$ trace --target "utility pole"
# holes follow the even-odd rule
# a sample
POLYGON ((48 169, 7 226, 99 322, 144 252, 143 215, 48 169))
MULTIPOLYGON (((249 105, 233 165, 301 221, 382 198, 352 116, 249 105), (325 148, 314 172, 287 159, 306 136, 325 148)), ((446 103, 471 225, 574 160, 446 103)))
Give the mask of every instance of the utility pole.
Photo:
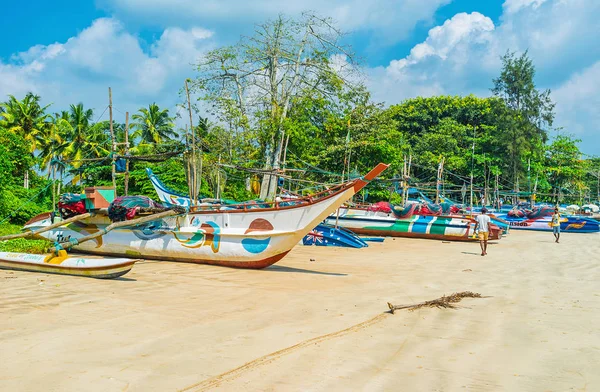
POLYGON ((116 148, 116 144, 113 126, 113 122, 112 99, 112 92, 111 87, 108 88, 109 96, 109 114, 110 132, 112 144, 112 182, 114 190, 116 195, 116 169, 115 165, 116 163, 115 158, 116 148))
POLYGON ((470 177, 470 213, 473 214, 473 179, 474 161, 475 141, 476 134, 475 133, 475 127, 474 130, 473 140, 472 147, 472 161, 470 177))
POLYGON ((126 163, 126 167, 124 183, 124 193, 126 197, 128 195, 129 173, 130 163, 128 155, 129 155, 129 138, 128 134, 129 120, 129 114, 130 113, 126 112, 125 135, 125 149, 126 163))

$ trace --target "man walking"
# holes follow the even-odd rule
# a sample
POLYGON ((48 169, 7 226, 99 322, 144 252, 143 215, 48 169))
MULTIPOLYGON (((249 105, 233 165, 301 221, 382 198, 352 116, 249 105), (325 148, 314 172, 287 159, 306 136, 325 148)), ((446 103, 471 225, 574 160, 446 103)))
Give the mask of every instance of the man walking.
POLYGON ((559 243, 560 233, 560 220, 561 220, 559 212, 558 207, 555 207, 554 213, 552 216, 552 220, 551 224, 556 243, 559 243))
POLYGON ((487 255, 487 244, 489 236, 489 230, 490 218, 487 214, 487 210, 485 207, 481 209, 481 213, 476 218, 476 222, 475 231, 479 230, 479 236, 480 246, 482 251, 481 256, 487 255))

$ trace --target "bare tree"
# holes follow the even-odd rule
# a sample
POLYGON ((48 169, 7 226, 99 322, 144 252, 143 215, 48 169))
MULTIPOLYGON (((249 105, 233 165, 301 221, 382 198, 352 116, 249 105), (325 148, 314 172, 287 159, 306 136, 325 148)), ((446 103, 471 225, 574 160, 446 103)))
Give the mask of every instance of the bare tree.
POLYGON ((339 84, 352 84, 358 72, 353 54, 340 42, 343 35, 328 18, 322 18, 310 13, 304 13, 298 21, 281 16, 276 19, 256 26, 254 36, 243 37, 238 44, 213 50, 207 54, 197 66, 198 74, 193 87, 211 104, 220 120, 246 132, 258 131, 257 141, 262 144, 265 154, 265 168, 274 173, 263 176, 261 199, 272 199, 276 193, 277 176, 283 152, 285 136, 285 121, 294 100, 318 91, 324 94, 330 93, 322 83, 326 78, 330 83, 333 78, 339 84))

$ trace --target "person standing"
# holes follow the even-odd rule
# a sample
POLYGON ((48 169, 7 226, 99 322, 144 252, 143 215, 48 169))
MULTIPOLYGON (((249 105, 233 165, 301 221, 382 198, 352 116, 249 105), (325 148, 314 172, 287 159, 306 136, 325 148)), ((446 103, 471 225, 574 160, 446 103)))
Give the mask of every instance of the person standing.
POLYGON ((560 232, 560 222, 561 220, 558 207, 555 207, 554 214, 553 212, 551 225, 553 230, 553 234, 555 238, 555 242, 559 244, 560 232))
POLYGON ((487 210, 485 207, 481 209, 481 213, 476 218, 476 223, 475 230, 479 229, 478 234, 479 232, 479 236, 480 246, 482 251, 481 256, 487 255, 487 244, 489 236, 489 232, 490 218, 487 214, 487 210))

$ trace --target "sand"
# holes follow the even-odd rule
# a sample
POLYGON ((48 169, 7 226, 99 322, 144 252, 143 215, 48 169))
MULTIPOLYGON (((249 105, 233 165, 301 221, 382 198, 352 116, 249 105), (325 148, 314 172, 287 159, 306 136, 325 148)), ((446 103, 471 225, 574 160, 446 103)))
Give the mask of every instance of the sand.
POLYGON ((0 270, 0 391, 198 391, 203 390, 246 391, 535 391, 600 390, 600 234, 563 234, 562 244, 553 243, 552 233, 514 232, 489 248, 489 256, 480 257, 478 245, 413 239, 388 239, 362 250, 298 246, 277 265, 260 272, 190 264, 162 262, 139 262, 124 279, 112 281, 0 270), (387 314, 387 301, 397 304, 420 302, 467 289, 491 298, 463 299, 458 310, 423 308, 387 314))

